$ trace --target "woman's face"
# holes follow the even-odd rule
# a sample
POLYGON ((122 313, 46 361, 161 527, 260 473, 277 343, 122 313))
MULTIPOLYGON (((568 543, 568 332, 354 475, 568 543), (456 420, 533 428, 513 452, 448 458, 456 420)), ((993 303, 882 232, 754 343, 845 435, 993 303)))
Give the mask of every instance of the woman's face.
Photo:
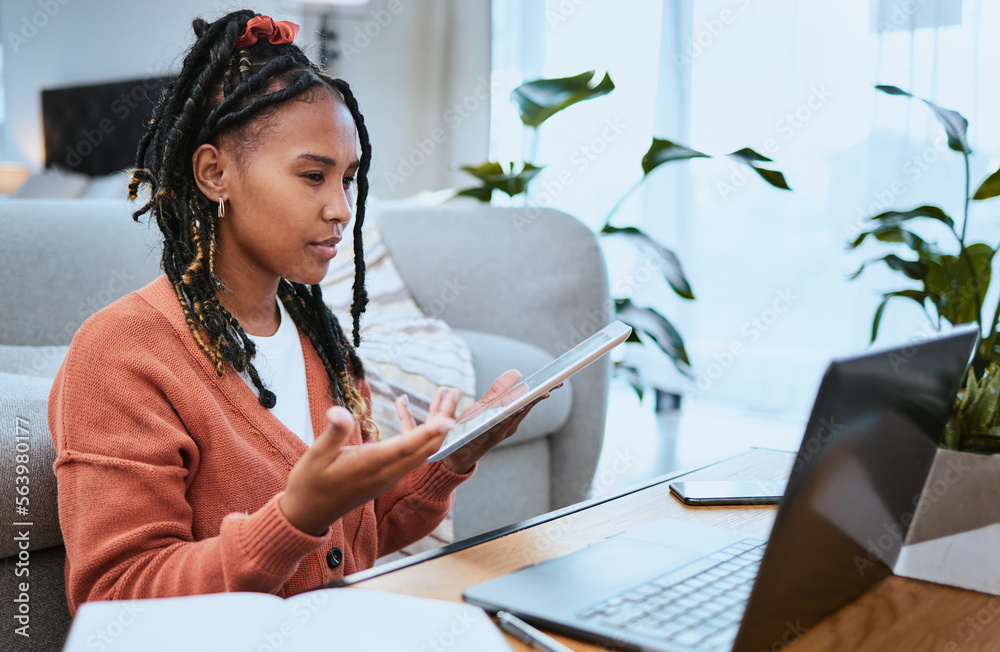
MULTIPOLYGON (((263 288, 274 289, 278 277, 309 285, 319 283, 325 276, 343 230, 351 220, 354 203, 353 185, 359 163, 356 144, 356 129, 350 111, 330 90, 320 89, 286 102, 271 116, 249 149, 237 153, 230 150, 236 163, 225 166, 226 213, 217 222, 218 246, 216 270, 224 284, 236 281, 226 276, 241 275, 239 286, 251 280, 263 288)), ((227 148, 224 144, 219 147, 225 156, 227 148)))

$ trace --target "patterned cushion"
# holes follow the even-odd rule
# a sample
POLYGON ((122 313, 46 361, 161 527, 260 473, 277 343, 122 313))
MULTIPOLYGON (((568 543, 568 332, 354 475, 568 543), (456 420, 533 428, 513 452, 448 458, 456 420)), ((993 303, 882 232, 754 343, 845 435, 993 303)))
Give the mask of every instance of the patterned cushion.
MULTIPOLYGON (((366 284, 370 301, 362 318, 360 356, 365 364, 373 396, 373 416, 384 438, 399 433, 399 424, 394 405, 395 399, 404 392, 409 396, 412 414, 419 421, 426 419, 430 398, 438 386, 456 387, 464 393, 459 412, 474 402, 476 379, 468 346, 442 319, 424 314, 417 305, 392 262, 377 226, 377 202, 369 200, 364 235, 366 267, 366 284)), ((340 244, 327 276, 321 284, 325 300, 350 337, 352 326, 350 310, 354 272, 353 239, 348 231, 340 244)))

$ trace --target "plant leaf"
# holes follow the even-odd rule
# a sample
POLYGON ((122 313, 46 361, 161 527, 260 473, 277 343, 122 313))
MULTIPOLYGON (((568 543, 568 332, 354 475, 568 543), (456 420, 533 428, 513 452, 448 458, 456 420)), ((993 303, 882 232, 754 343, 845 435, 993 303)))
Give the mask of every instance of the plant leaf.
POLYGON ((889 254, 881 259, 892 269, 901 272, 908 277, 914 280, 923 281, 927 276, 929 269, 929 264, 921 261, 912 261, 903 259, 894 254, 889 254))
POLYGON ((511 92, 511 99, 517 108, 523 125, 537 128, 546 120, 560 111, 576 103, 605 95, 614 90, 615 86, 608 74, 595 86, 590 85, 596 73, 592 70, 575 76, 559 78, 541 79, 523 83, 511 92))
POLYGON ((767 182, 778 189, 791 190, 781 172, 757 166, 758 163, 769 163, 774 161, 763 155, 748 147, 745 147, 727 155, 729 157, 752 168, 767 182))
POLYGON ((691 378, 690 364, 683 341, 679 333, 667 318, 652 308, 636 306, 628 299, 615 300, 617 318, 627 324, 649 336, 658 347, 669 357, 680 372, 691 378))
POLYGON ((488 179, 504 175, 505 171, 503 167, 499 162, 491 161, 487 161, 476 166, 468 165, 464 165, 458 168, 484 181, 488 179))
POLYGON ((949 149, 966 154, 971 154, 972 152, 967 140, 967 134, 968 122, 966 118, 956 111, 944 108, 928 100, 921 100, 931 108, 940 123, 944 126, 948 139, 949 149))
POLYGON ((643 398, 644 388, 644 384, 642 376, 638 369, 633 366, 617 362, 614 366, 614 373, 619 376, 623 377, 630 385, 636 393, 640 403, 643 398))
POLYGON ((663 277, 678 296, 690 300, 694 300, 693 291, 685 275, 679 259, 675 253, 636 227, 616 227, 606 224, 600 232, 604 235, 616 235, 626 237, 636 242, 640 249, 655 259, 663 277))
POLYGON ((913 97, 913 95, 895 86, 889 85, 876 85, 875 88, 880 91, 881 91, 890 95, 898 95, 902 96, 913 97))
POLYGON ((465 196, 474 198, 482 202, 488 203, 492 200, 493 188, 489 186, 483 186, 466 188, 458 191, 453 197, 465 196))
POLYGON ((987 178, 979 187, 973 196, 972 200, 983 200, 995 197, 1000 195, 1000 168, 987 178))
POLYGON ((918 303, 923 306, 924 300, 928 297, 926 293, 918 290, 906 289, 883 294, 883 298, 878 307, 874 316, 870 343, 876 340, 880 323, 889 300, 899 297, 908 298, 918 303))
POLYGON ((880 224, 870 231, 863 232, 852 242, 848 244, 848 249, 854 249, 860 246, 869 235, 873 236, 881 242, 899 243, 904 244, 914 251, 921 255, 922 260, 925 256, 937 255, 935 251, 918 235, 901 227, 899 222, 894 221, 880 224))
POLYGON ((748 165, 752 165, 758 162, 773 162, 773 160, 765 156, 758 153, 754 150, 748 147, 744 147, 727 155, 728 156, 737 159, 738 161, 748 165))
POLYGON ((751 165, 750 167, 754 170, 767 182, 774 187, 785 190, 791 190, 787 183, 783 174, 779 171, 762 168, 751 165))
POLYGON ((707 154, 691 149, 668 140, 653 137, 652 145, 642 158, 642 165, 644 176, 648 174, 661 164, 675 161, 688 160, 694 158, 711 158, 707 154))
POLYGON ((954 227, 954 220, 939 207, 931 205, 923 205, 907 211, 887 211, 867 218, 871 221, 890 222, 896 224, 900 224, 913 218, 924 217, 939 221, 950 227, 954 227))
POLYGON ((947 135, 950 149, 966 154, 971 154, 971 149, 968 144, 967 137, 968 122, 960 113, 940 106, 926 99, 918 98, 910 93, 892 85, 875 85, 876 89, 890 95, 903 96, 921 100, 931 109, 938 120, 943 126, 947 135))
POLYGON ((536 166, 530 163, 525 163, 521 170, 515 172, 513 163, 509 164, 509 170, 505 169, 499 162, 489 161, 475 166, 460 166, 460 169, 478 178, 482 183, 481 187, 468 188, 459 192, 455 196, 470 196, 488 202, 493 190, 499 190, 511 196, 526 192, 528 183, 545 168, 536 166))
POLYGON ((975 300, 977 289, 980 302, 985 297, 991 278, 991 264, 995 251, 990 247, 982 243, 975 243, 964 248, 970 262, 965 261, 961 256, 943 255, 937 260, 928 260, 929 270, 924 284, 928 292, 939 295, 936 305, 941 316, 953 325, 976 322, 980 318, 975 300))

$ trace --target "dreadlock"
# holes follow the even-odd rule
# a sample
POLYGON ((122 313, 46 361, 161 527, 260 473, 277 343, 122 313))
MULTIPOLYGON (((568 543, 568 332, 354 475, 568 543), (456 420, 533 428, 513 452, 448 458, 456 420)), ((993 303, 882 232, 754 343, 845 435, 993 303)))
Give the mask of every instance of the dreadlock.
POLYGON ((295 44, 272 44, 264 38, 249 46, 236 46, 255 11, 236 11, 210 23, 198 18, 193 23, 196 40, 185 57, 180 74, 165 87, 138 148, 136 166, 129 185, 129 198, 136 201, 141 185, 149 186, 150 200, 132 214, 135 220, 149 212, 165 237, 161 264, 174 288, 193 338, 213 363, 219 376, 224 376, 226 363, 250 377, 263 407, 270 408, 276 404, 275 394, 264 386, 252 361, 257 349, 235 317, 220 302, 216 293, 225 289, 214 268, 217 249, 215 203, 199 191, 194 178, 192 158, 196 148, 229 133, 241 137, 284 102, 314 88, 330 88, 348 108, 356 126, 362 152, 357 175, 357 193, 354 229, 355 276, 352 295, 353 346, 323 299, 319 285, 307 286, 281 279, 277 294, 296 325, 306 334, 323 363, 330 380, 330 395, 358 418, 366 434, 378 435, 356 383, 364 376, 364 367, 354 348, 360 345, 360 318, 367 304, 362 235, 372 149, 363 117, 348 82, 325 75, 295 44))

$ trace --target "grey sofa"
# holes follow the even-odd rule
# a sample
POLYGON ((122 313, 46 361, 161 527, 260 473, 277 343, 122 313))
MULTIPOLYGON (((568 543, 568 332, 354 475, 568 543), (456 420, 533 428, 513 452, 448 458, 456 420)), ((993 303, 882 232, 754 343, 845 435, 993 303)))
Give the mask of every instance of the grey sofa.
MULTIPOLYGON (((0 495, 6 516, 0 524, 0 619, 3 623, 0 650, 59 648, 69 624, 63 581, 65 557, 59 532, 51 439, 47 427, 45 402, 61 351, 87 316, 119 297, 148 283, 159 274, 156 229, 130 221, 128 204, 99 201, 0 201, 0 434, 0 495), (31 638, 19 637, 10 626, 22 605, 11 600, 26 592, 31 638), (29 501, 22 516, 15 513, 20 475, 28 475, 29 501), (18 444, 29 448, 26 468, 17 469, 18 444), (28 581, 28 591, 19 591, 19 583, 28 581)), ((403 278, 423 309, 433 305, 470 345, 480 395, 500 372, 513 367, 529 372, 606 323, 611 315, 606 270, 595 236, 574 218, 554 210, 497 208, 473 202, 430 208, 384 207, 379 217, 384 239, 403 278), (445 289, 457 287, 461 288, 449 302, 440 301, 445 289)), ((610 364, 605 358, 587 368, 530 414, 516 435, 483 458, 476 475, 457 491, 453 518, 457 540, 585 499, 602 445, 610 364)))

